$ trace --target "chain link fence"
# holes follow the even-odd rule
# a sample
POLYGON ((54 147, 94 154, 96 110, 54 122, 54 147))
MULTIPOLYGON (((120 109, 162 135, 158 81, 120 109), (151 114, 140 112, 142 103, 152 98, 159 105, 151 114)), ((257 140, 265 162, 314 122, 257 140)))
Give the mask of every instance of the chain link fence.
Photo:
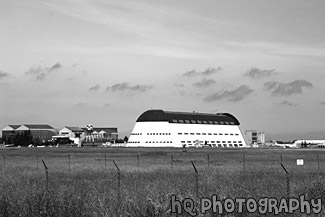
MULTIPOLYGON (((283 152, 277 151, 256 153, 252 154, 248 151, 229 150, 227 153, 207 150, 203 152, 177 149, 172 152, 154 150, 135 153, 117 151, 112 153, 63 152, 56 154, 52 152, 45 152, 34 154, 2 154, 0 182, 0 216, 147 216, 177 216, 171 211, 170 199, 173 194, 180 202, 187 198, 192 199, 198 207, 201 198, 209 198, 215 194, 221 201, 230 198, 256 198, 265 197, 282 198, 297 197, 302 194, 309 198, 325 198, 324 176, 325 154, 310 152, 283 152), (303 165, 297 165, 297 159, 305 161, 303 165)), ((259 213, 246 213, 233 213, 229 216, 259 216, 259 213)), ((204 216, 218 216, 208 211, 204 216)), ((181 216, 190 216, 187 212, 181 216)))

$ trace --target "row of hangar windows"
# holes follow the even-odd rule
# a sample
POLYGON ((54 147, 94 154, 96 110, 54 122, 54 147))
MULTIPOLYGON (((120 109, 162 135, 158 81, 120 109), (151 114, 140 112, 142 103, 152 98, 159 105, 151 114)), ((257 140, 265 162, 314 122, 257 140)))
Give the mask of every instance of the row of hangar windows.
MULTIPOLYGON (((237 133, 233 134, 235 133, 183 133, 179 132, 178 135, 222 135, 239 136, 239 134, 237 133)), ((171 133, 147 133, 147 135, 171 135, 171 133)), ((131 135, 142 135, 142 133, 131 133, 131 135)))
MULTIPOLYGON (((231 144, 233 143, 230 143, 226 144, 211 144, 212 147, 243 147, 243 144, 242 143, 238 144, 237 143, 231 144)), ((191 146, 191 144, 187 144, 190 146, 191 146)), ((193 144, 192 145, 193 147, 193 144)))
POLYGON ((172 123, 194 124, 206 124, 223 125, 235 125, 235 123, 231 121, 214 121, 198 120, 186 120, 174 119, 173 118, 172 123))
MULTIPOLYGON (((204 144, 212 147, 243 147, 243 142, 241 141, 210 141, 210 144, 209 141, 205 141, 204 144)), ((198 141, 193 141, 193 144, 192 141, 182 141, 180 142, 184 145, 192 146, 196 146, 198 143, 198 141)), ((203 144, 203 141, 199 141, 199 143, 203 144)))
MULTIPOLYGON (((237 143, 242 144, 242 141, 237 141, 239 142, 235 141, 211 141, 210 140, 210 144, 217 143, 222 143, 224 144, 229 143, 237 143)), ((189 143, 192 143, 192 141, 181 141, 181 143, 187 143, 185 142, 189 143)), ((193 141, 193 143, 197 143, 198 142, 197 140, 195 141, 193 141)), ((206 145, 207 143, 208 145, 209 141, 205 141, 206 145)), ((199 141, 201 143, 205 143, 203 141, 199 141)))
POLYGON ((236 135, 234 136, 239 136, 239 134, 235 133, 237 134, 229 133, 178 133, 178 135, 228 135, 232 136, 236 135))
MULTIPOLYGON (((171 133, 147 133, 147 135, 171 135, 171 133)), ((131 133, 131 135, 142 135, 142 133, 131 133)))
MULTIPOLYGON (((171 141, 147 141, 144 143, 174 143, 171 141)), ((138 141, 130 141, 127 143, 141 143, 138 141)))
MULTIPOLYGON (((223 147, 227 146, 227 145, 231 147, 236 146, 234 147, 243 146, 242 141, 210 141, 210 143, 207 142, 209 141, 205 141, 205 146, 206 145, 209 145, 223 147)), ((174 143, 171 141, 145 141, 145 143, 174 143)), ((188 143, 186 144, 190 145, 195 145, 199 142, 197 141, 181 141, 182 144, 188 143)), ((140 141, 129 141, 129 143, 140 143, 140 141)), ((204 143, 203 141, 198 141, 202 144, 204 143)))

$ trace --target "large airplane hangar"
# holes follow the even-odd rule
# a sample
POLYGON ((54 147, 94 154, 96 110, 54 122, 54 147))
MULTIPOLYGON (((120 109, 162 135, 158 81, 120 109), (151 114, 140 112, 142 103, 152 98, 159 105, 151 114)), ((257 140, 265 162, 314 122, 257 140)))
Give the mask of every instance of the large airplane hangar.
POLYGON ((231 148, 242 148, 247 147, 239 126, 240 124, 238 120, 232 115, 228 113, 218 113, 214 114, 191 112, 177 112, 158 110, 148 110, 139 116, 136 122, 127 144, 128 147, 201 147, 205 146, 231 148))

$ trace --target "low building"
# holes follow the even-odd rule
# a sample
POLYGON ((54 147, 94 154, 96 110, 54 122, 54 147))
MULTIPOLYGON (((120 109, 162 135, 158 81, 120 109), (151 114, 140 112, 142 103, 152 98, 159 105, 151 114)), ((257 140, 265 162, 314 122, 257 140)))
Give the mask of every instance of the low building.
POLYGON ((301 148, 308 147, 324 147, 325 145, 325 140, 315 140, 307 139, 305 140, 295 140, 294 143, 297 147, 303 147, 301 148))
POLYGON ((30 134, 32 139, 33 140, 28 142, 33 143, 38 144, 52 139, 52 136, 56 135, 57 133, 53 127, 47 124, 24 124, 22 125, 16 129, 16 133, 21 134, 22 134, 25 132, 30 132, 30 134))
POLYGON ((259 132, 256 130, 246 130, 245 132, 245 136, 248 144, 250 145, 265 144, 265 133, 263 132, 259 132))
POLYGON ((2 130, 2 139, 5 144, 13 144, 14 142, 15 137, 16 133, 16 129, 20 127, 22 125, 9 125, 5 126, 2 130))
POLYGON ((85 137, 84 141, 87 142, 94 142, 98 141, 109 142, 118 140, 118 129, 113 127, 93 127, 91 132, 87 131, 87 128, 82 128, 85 133, 85 137))
POLYGON ((74 144, 78 145, 79 147, 81 144, 81 139, 85 137, 85 133, 83 129, 78 127, 73 127, 65 126, 60 130, 58 135, 53 136, 53 139, 57 140, 68 139, 69 139, 74 142, 74 144))

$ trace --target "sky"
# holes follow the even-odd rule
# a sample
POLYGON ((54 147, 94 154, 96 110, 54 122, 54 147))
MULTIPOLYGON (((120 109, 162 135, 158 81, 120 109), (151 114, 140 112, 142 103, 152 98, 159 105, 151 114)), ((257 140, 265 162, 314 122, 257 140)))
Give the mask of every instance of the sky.
POLYGON ((148 109, 161 109, 171 111, 214 113, 228 112, 234 115, 240 121, 242 131, 254 129, 268 134, 287 133, 324 132, 325 137, 325 0, 276 0, 272 1, 256 0, 243 1, 239 0, 177 0, 154 1, 150 0, 65 0, 61 1, 49 0, 0 0, 0 127, 10 124, 39 123, 49 124, 56 128, 67 126, 85 127, 88 123, 97 126, 117 127, 120 132, 131 131, 138 116, 148 109))

